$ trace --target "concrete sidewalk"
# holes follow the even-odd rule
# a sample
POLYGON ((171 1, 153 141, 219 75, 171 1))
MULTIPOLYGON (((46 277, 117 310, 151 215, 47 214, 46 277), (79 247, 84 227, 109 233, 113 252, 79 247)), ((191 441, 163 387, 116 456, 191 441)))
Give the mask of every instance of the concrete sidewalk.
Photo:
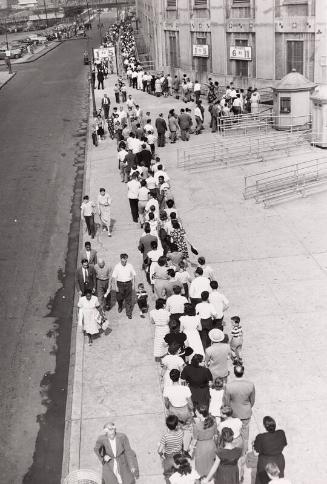
MULTIPOLYGON (((327 196, 323 193, 281 204, 267 210, 242 197, 244 175, 290 163, 288 159, 203 173, 189 174, 177 168, 177 148, 211 142, 218 137, 208 132, 192 137, 188 144, 180 142, 157 150, 172 180, 176 204, 190 239, 214 269, 222 290, 230 300, 231 306, 225 319, 237 313, 241 316, 245 335, 244 356, 247 377, 256 383, 257 399, 251 424, 251 437, 262 431, 262 417, 269 414, 276 419, 278 427, 285 430, 289 443, 285 452, 287 477, 298 484, 322 484, 326 482, 326 470, 324 452, 327 423, 324 414, 327 402, 327 391, 324 378, 327 367, 324 355, 327 308, 327 232, 324 228, 327 196)), ((132 321, 123 312, 119 317, 115 306, 108 314, 112 333, 95 341, 92 347, 88 347, 75 323, 76 343, 71 415, 67 414, 66 472, 82 467, 102 471, 93 451, 95 441, 105 422, 113 418, 119 430, 127 434, 139 458, 141 484, 163 483, 160 461, 156 453, 157 444, 164 427, 164 413, 158 375, 158 368, 153 359, 153 331, 147 319, 142 320, 135 309, 132 321)), ((89 146, 85 190, 95 201, 101 185, 107 188, 112 196, 113 235, 111 239, 100 232, 92 244, 111 266, 118 262, 120 252, 127 252, 137 272, 137 282, 142 281, 141 255, 136 249, 141 230, 131 220, 125 185, 120 182, 116 146, 108 137, 96 148, 89 146)), ((128 89, 144 111, 150 111, 153 122, 161 110, 166 117, 171 106, 178 110, 185 104, 170 98, 155 98, 142 92, 128 89)), ((114 107, 112 88, 116 77, 105 80, 105 89, 114 107)), ((104 92, 96 90, 97 106, 104 92)), ((245 483, 250 483, 250 473, 247 469, 245 483)), ((81 245, 90 238, 84 232, 81 245)))
POLYGON ((11 75, 8 71, 0 71, 0 89, 4 87, 16 74, 14 71, 11 75))

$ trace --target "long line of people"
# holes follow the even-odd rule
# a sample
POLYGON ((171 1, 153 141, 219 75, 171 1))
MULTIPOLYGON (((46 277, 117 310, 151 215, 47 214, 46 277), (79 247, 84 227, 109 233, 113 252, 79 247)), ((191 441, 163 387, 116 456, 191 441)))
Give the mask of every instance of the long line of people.
MULTIPOLYGON (((243 481, 245 466, 251 468, 253 484, 266 484, 274 480, 290 484, 284 477, 285 462, 282 449, 288 444, 283 430, 277 430, 275 420, 267 415, 263 421, 265 432, 257 435, 249 452, 249 433, 253 407, 255 403, 255 385, 244 377, 245 369, 242 352, 243 332, 240 316, 231 316, 231 328, 226 324, 225 313, 229 307, 229 301, 221 292, 214 272, 203 256, 198 257, 198 251, 189 240, 179 211, 176 207, 172 181, 162 160, 158 155, 150 112, 144 113, 131 94, 122 97, 119 89, 119 108, 113 107, 113 129, 108 131, 112 138, 117 137, 118 166, 121 182, 126 183, 128 200, 133 221, 142 231, 138 245, 147 282, 155 300, 155 306, 149 313, 149 320, 154 326, 154 338, 153 355, 160 368, 164 404, 166 409, 166 429, 157 448, 162 461, 165 483, 176 484, 214 483, 219 484, 238 484, 243 481)), ((129 61, 135 53, 133 46, 133 33, 128 23, 120 23, 119 31, 129 61)), ((136 298, 141 318, 146 316, 150 298, 143 282, 137 286, 136 298)), ((164 146, 167 125, 161 112, 155 122, 158 147, 164 146)), ((168 116, 169 129, 181 125, 172 109, 168 116)), ((132 318, 131 295, 129 290, 128 308, 126 298, 126 313, 132 318)), ((119 269, 135 280, 135 271, 131 266, 127 269, 119 269)), ((200 133, 202 126, 195 114, 196 128, 200 133)), ((189 134, 188 129, 183 128, 185 139, 189 134)), ((123 298, 117 309, 122 312, 123 298)), ((127 255, 122 253, 122 259, 127 262, 127 255)), ((175 137, 171 135, 171 142, 175 142, 175 137)), ((108 109, 108 128, 110 117, 108 109)))

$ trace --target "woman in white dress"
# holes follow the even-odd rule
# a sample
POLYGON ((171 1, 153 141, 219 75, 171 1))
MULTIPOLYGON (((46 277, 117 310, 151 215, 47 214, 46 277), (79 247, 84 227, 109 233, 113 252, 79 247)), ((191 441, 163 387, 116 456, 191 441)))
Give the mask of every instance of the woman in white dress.
POLYGON ((167 349, 165 343, 164 338, 169 331, 169 327, 168 325, 170 317, 170 313, 165 309, 165 301, 160 298, 156 300, 155 309, 150 311, 150 319, 151 323, 155 325, 154 344, 154 353, 155 361, 161 361, 161 358, 167 353, 167 349))
POLYGON ((106 192, 105 188, 100 188, 98 198, 98 208, 99 214, 103 229, 108 231, 108 236, 111 237, 110 227, 111 221, 111 210, 110 206, 112 201, 110 195, 106 192))
POLYGON ((89 339, 88 344, 92 345, 94 335, 99 333, 99 327, 98 323, 99 319, 103 314, 97 297, 93 295, 91 290, 85 290, 85 296, 81 297, 78 303, 79 312, 78 315, 78 323, 80 327, 82 327, 89 339))
POLYGON ((184 316, 180 316, 180 331, 185 333, 187 337, 187 345, 193 349, 193 354, 199 354, 204 356, 204 351, 199 332, 202 328, 200 318, 195 315, 195 309, 192 304, 187 303, 185 306, 184 316))

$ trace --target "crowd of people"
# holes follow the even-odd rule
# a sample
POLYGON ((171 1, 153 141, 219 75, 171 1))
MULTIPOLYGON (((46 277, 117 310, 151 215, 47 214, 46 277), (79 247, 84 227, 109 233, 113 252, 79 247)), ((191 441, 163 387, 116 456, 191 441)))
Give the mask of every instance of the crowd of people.
MULTIPOLYGON (((119 78, 113 93, 118 106, 111 108, 110 98, 106 93, 102 100, 101 128, 107 120, 109 135, 117 140, 117 161, 121 183, 126 184, 128 201, 133 223, 138 224, 141 232, 137 247, 141 257, 144 276, 138 275, 128 260, 128 254, 122 253, 112 273, 87 241, 76 276, 76 283, 80 295, 79 308, 79 321, 92 345, 94 335, 108 329, 107 318, 112 305, 112 291, 116 294, 119 314, 125 309, 128 319, 133 317, 134 303, 138 305, 140 317, 149 319, 154 328, 153 356, 160 369, 163 399, 166 410, 166 428, 158 445, 158 453, 162 461, 164 480, 171 484, 238 484, 243 481, 245 466, 252 469, 252 482, 256 484, 281 483, 290 484, 284 477, 285 462, 283 450, 287 444, 285 433, 271 416, 265 416, 263 422, 264 432, 257 435, 249 446, 250 425, 255 398, 255 386, 245 375, 245 364, 243 356, 243 329, 239 315, 230 317, 230 323, 226 323, 225 313, 231 304, 221 291, 215 273, 188 238, 174 195, 173 184, 160 148, 165 146, 166 130, 170 130, 170 142, 174 143, 180 130, 182 140, 188 140, 193 121, 189 110, 183 108, 179 116, 171 109, 166 123, 162 112, 152 125, 151 112, 145 112, 124 87, 123 80, 119 78), (189 129, 184 122, 187 115, 190 119, 189 129), (136 285, 136 278, 147 281, 136 285)), ((95 451, 103 465, 103 477, 105 484, 133 484, 139 475, 136 456, 124 434, 117 433, 114 422, 108 422, 96 444, 95 451)), ((136 88, 151 93, 137 62, 132 28, 128 22, 121 22, 108 31, 108 39, 119 39, 127 75, 132 71, 129 87, 133 85, 133 72, 137 72, 136 88)), ((85 195, 81 209, 90 237, 94 238, 96 230, 102 230, 111 236, 110 208, 112 201, 105 188, 100 188, 97 203, 85 195)), ((209 107, 220 106, 223 100, 232 109, 239 106, 234 101, 243 99, 242 109, 249 109, 240 93, 228 92, 219 100, 219 86, 209 80, 208 91, 209 107)), ((197 134, 201 132, 203 119, 200 96, 194 83, 189 100, 183 92, 185 102, 195 100, 194 114, 197 134)), ((95 135, 104 137, 104 130, 95 135)), ((182 85, 190 82, 187 78, 182 81, 182 85)))

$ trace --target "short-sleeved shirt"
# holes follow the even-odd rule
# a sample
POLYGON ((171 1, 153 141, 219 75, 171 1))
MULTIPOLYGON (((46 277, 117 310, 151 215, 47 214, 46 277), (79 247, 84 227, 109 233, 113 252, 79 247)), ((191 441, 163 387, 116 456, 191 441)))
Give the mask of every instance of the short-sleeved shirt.
POLYGON ((187 399, 191 397, 191 393, 190 389, 186 386, 178 385, 173 385, 169 386, 166 386, 162 395, 167 398, 173 407, 183 407, 188 404, 187 403, 187 399))
POLYGON ((127 282, 132 280, 136 275, 135 271, 132 265, 128 263, 124 266, 120 263, 118 263, 114 268, 112 275, 112 277, 118 281, 119 282, 127 282))
POLYGON ((175 454, 181 452, 183 445, 183 438, 184 432, 180 429, 176 431, 168 432, 164 433, 160 441, 160 444, 162 444, 164 449, 163 452, 166 454, 175 454))

